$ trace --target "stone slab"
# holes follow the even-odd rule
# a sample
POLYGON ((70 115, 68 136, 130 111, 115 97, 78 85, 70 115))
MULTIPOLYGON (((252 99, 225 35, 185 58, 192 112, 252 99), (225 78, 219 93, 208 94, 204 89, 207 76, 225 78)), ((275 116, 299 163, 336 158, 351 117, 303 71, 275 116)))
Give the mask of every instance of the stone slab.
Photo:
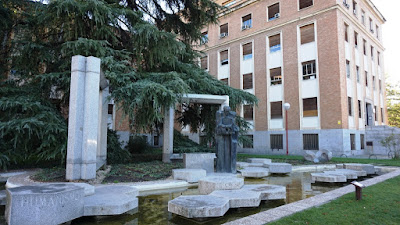
POLYGON ((347 181, 347 177, 344 175, 335 174, 319 173, 311 173, 312 180, 313 184, 315 182, 322 182, 333 183, 337 183, 346 182, 347 181))
POLYGON ((268 171, 272 174, 284 174, 291 173, 292 171, 292 165, 287 163, 270 163, 268 164, 267 164, 262 165, 270 170, 268 171))
POLYGON ((196 218, 215 217, 219 217, 224 215, 229 209, 229 199, 221 197, 214 196, 208 195, 196 195, 192 196, 180 196, 168 202, 168 211, 188 218, 196 218))
POLYGON ((238 170, 245 168, 249 166, 249 163, 245 162, 238 162, 237 161, 236 166, 238 170))
POLYGON ((260 205, 261 199, 261 193, 257 192, 249 191, 245 189, 240 189, 236 190, 216 190, 209 195, 214 196, 221 197, 229 199, 229 207, 231 208, 252 207, 257 207, 260 205))
POLYGON ((342 175, 346 176, 347 179, 357 179, 358 177, 357 172, 353 170, 341 169, 337 169, 333 171, 324 171, 325 174, 334 175, 342 175))
POLYGON ((239 178, 232 176, 209 176, 207 177, 199 180, 199 190, 200 194, 209 194, 216 190, 234 190, 242 188, 244 184, 244 180, 243 178, 239 178))
POLYGON ((183 156, 184 167, 187 169, 202 169, 206 170, 207 173, 213 173, 214 171, 214 161, 216 157, 216 153, 184 153, 183 156))
POLYGON ((263 167, 264 163, 250 163, 249 162, 248 167, 263 167))
POLYGON ((95 194, 84 198, 84 216, 114 215, 118 215, 134 209, 138 207, 138 200, 136 196, 138 196, 138 191, 135 187, 126 186, 106 185, 102 186, 96 187, 95 194))
POLYGON ((269 170, 265 168, 253 167, 248 167, 241 170, 240 169, 241 174, 243 177, 256 178, 267 177, 269 174, 269 170))
POLYGON ((0 193, 0 205, 6 205, 7 202, 6 197, 6 191, 5 190, 1 190, 0 193))
POLYGON ((64 223, 80 217, 84 215, 84 188, 71 184, 47 184, 43 185, 24 186, 6 189, 7 197, 7 203, 5 215, 8 225, 51 225, 64 223))
POLYGON ((345 169, 358 170, 362 170, 366 171, 367 175, 375 174, 375 167, 373 165, 369 164, 361 164, 349 163, 345 163, 344 166, 345 169))
POLYGON ((261 158, 249 158, 247 159, 248 163, 259 163, 263 164, 266 163, 270 163, 272 162, 271 159, 261 158))
POLYGON ((244 185, 242 189, 247 191, 259 193, 261 194, 260 198, 262 199, 260 200, 273 200, 286 199, 286 187, 277 185, 261 184, 257 184, 253 185, 244 185))
POLYGON ((198 182, 200 178, 201 179, 207 176, 206 170, 202 169, 173 169, 172 171, 173 179, 178 180, 184 180, 188 182, 193 183, 198 182))
POLYGON ((19 171, 17 172, 10 172, 0 173, 0 182, 7 182, 7 179, 11 177, 20 175, 28 173, 25 171, 19 171))

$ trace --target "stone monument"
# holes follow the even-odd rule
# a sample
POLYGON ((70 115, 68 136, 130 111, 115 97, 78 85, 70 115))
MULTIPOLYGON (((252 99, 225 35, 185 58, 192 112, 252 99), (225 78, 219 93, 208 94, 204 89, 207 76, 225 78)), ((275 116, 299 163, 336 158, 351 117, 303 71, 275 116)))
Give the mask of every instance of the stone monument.
POLYGON ((216 115, 216 126, 217 160, 217 167, 216 171, 222 173, 236 173, 236 159, 237 145, 238 135, 239 129, 235 122, 236 113, 230 110, 230 106, 225 106, 222 111, 218 111, 216 115))

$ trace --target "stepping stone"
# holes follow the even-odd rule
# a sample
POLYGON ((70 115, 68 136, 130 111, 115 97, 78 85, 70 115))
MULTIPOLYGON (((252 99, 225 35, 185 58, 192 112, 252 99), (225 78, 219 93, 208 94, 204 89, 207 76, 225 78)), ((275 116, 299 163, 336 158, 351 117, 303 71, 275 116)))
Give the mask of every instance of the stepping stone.
POLYGON ((252 207, 257 207, 260 205, 261 199, 261 193, 257 192, 250 191, 245 189, 240 189, 238 190, 217 190, 211 193, 210 196, 214 196, 221 197, 229 199, 229 204, 230 208, 252 207))
POLYGON ((259 184, 255 184, 257 185, 244 185, 242 189, 243 190, 259 193, 261 194, 261 200, 273 200, 286 199, 286 187, 277 185, 259 184))
POLYGON ((351 163, 347 163, 343 165, 345 169, 348 169, 360 171, 361 170, 366 171, 367 175, 374 174, 375 174, 375 167, 373 165, 369 164, 361 164, 351 163))
POLYGON ((244 184, 244 180, 243 178, 239 178, 232 176, 223 176, 213 175, 215 176, 211 176, 203 178, 199 180, 199 184, 198 186, 200 194, 209 194, 216 190, 233 190, 240 189, 244 184))
POLYGON ((247 159, 248 163, 259 163, 263 164, 266 163, 270 163, 272 162, 271 159, 261 158, 249 158, 247 159))
POLYGON ((264 168, 254 167, 248 167, 241 170, 240 169, 241 174, 243 177, 256 178, 266 177, 270 174, 269 173, 268 169, 264 168))
POLYGON ((202 169, 173 169, 172 171, 173 179, 176 180, 184 180, 190 183, 198 182, 199 179, 206 177, 206 170, 202 169))
POLYGON ((319 182, 336 183, 340 183, 348 181, 345 175, 336 174, 318 173, 311 173, 312 181, 312 183, 319 182))
POLYGON ((343 171, 348 172, 352 172, 357 174, 357 177, 367 176, 367 172, 363 170, 358 170, 342 169, 337 169, 334 171, 340 171, 338 172, 343 171))
POLYGON ((6 191, 8 201, 5 212, 5 217, 8 225, 36 225, 41 224, 46 225, 57 224, 61 224, 83 216, 84 212, 84 188, 71 184, 46 184, 44 185, 23 186, 14 188, 8 188, 6 191))
POLYGON ((220 217, 224 215, 229 209, 229 199, 227 198, 220 197, 208 195, 196 195, 192 196, 180 196, 168 202, 168 211, 172 213, 180 215, 187 218, 195 218, 216 217, 220 217))
POLYGON ((291 173, 292 171, 292 165, 287 163, 267 163, 269 164, 264 164, 264 167, 268 168, 270 173, 273 174, 284 174, 291 173))
POLYGON ((325 174, 334 175, 342 175, 346 176, 347 179, 356 179, 358 178, 357 173, 357 172, 353 170, 341 169, 336 169, 338 170, 330 171, 324 171, 325 174))
POLYGON ((1 190, 0 193, 0 205, 6 205, 6 201, 7 203, 6 198, 6 191, 5 190, 1 190))
POLYGON ((245 162, 238 162, 237 161, 236 166, 238 170, 245 168, 249 166, 249 163, 245 162))
POLYGON ((264 163, 250 163, 249 162, 248 167, 263 167, 264 163))
POLYGON ((138 207, 138 198, 137 200, 138 191, 136 188, 127 186, 105 185, 107 186, 102 186, 96 187, 94 195, 88 196, 84 198, 84 216, 114 215, 122 214, 138 207))

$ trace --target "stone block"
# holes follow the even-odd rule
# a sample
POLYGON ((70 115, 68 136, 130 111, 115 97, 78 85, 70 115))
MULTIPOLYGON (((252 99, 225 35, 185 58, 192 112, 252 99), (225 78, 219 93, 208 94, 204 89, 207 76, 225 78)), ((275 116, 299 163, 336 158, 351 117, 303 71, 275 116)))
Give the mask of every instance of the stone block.
POLYGON ((324 171, 325 174, 334 175, 342 175, 346 176, 347 179, 357 179, 358 177, 357 172, 353 170, 341 169, 337 169, 333 171, 324 171))
POLYGON ((191 183, 198 182, 200 178, 201 179, 207 176, 206 171, 207 170, 201 169, 173 169, 172 171, 173 179, 178 180, 184 180, 191 183))
POLYGON ((309 161, 314 162, 315 157, 315 153, 314 151, 306 150, 304 152, 304 156, 303 156, 305 160, 309 161))
POLYGON ((249 166, 249 163, 245 162, 237 162, 236 164, 237 170, 239 170, 245 168, 249 166))
POLYGON ((273 174, 284 174, 291 173, 292 171, 292 165, 287 163, 271 163, 269 164, 264 164, 264 167, 268 168, 270 173, 273 174))
POLYGON ((323 149, 320 150, 316 152, 314 151, 308 151, 310 150, 305 151, 304 156, 303 156, 305 160, 310 161, 315 163, 326 162, 331 160, 333 155, 331 151, 323 149))
POLYGON ((247 159, 248 163, 259 163, 263 164, 266 163, 270 163, 272 162, 271 159, 261 158, 249 158, 247 159))
POLYGON ((261 193, 249 191, 244 189, 240 189, 236 190, 216 190, 209 195, 214 196, 221 197, 229 199, 229 207, 231 208, 252 207, 257 207, 260 205, 261 199, 261 193))
POLYGON ((254 185, 244 185, 242 189, 242 190, 254 192, 262 194, 260 196, 261 200, 273 200, 286 199, 286 187, 278 185, 261 184, 258 184, 254 185))
POLYGON ((312 180, 313 184, 315 182, 322 182, 333 183, 337 183, 346 182, 347 180, 346 176, 344 175, 335 174, 319 173, 311 173, 312 180))
POLYGON ((263 167, 264 164, 262 163, 250 163, 249 162, 248 167, 263 167))
POLYGON ((264 168, 254 167, 248 167, 241 170, 240 171, 242 176, 244 177, 257 178, 266 177, 270 174, 269 173, 268 169, 264 168))
POLYGON ((233 190, 240 189, 244 184, 244 180, 243 178, 239 178, 232 176, 210 176, 199 180, 199 186, 198 186, 200 194, 209 194, 216 190, 233 190))
POLYGON ((137 200, 138 191, 135 187, 126 186, 107 185, 103 186, 96 187, 95 194, 84 198, 84 216, 114 215, 121 214, 134 209, 138 207, 138 198, 137 200))
POLYGON ((214 161, 216 157, 215 153, 185 153, 183 156, 184 167, 187 169, 202 169, 206 170, 207 173, 213 173, 214 171, 214 161))
POLYGON ((373 165, 369 164, 363 164, 349 163, 345 163, 344 166, 345 169, 348 169, 360 171, 361 170, 366 171, 367 175, 374 174, 375 174, 375 167, 373 165))
POLYGON ((168 211, 182 216, 188 218, 195 218, 216 217, 220 217, 224 215, 228 211, 229 207, 229 199, 221 197, 214 196, 208 195, 197 195, 193 196, 180 196, 168 202, 168 211))
POLYGON ((0 205, 6 205, 7 202, 6 197, 6 191, 5 190, 1 190, 0 193, 0 205))
POLYGON ((69 184, 44 184, 46 185, 24 186, 7 189, 7 203, 5 215, 8 225, 51 225, 64 223, 83 216, 84 212, 84 189, 75 185, 69 184))

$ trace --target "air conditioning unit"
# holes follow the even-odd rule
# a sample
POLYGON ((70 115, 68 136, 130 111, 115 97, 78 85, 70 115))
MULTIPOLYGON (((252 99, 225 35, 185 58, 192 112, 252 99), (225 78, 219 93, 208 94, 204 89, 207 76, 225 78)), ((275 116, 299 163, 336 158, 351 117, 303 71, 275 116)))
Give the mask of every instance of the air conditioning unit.
POLYGON ((251 28, 250 25, 243 25, 242 28, 242 30, 245 30, 251 28))
POLYGON ((221 33, 220 36, 220 38, 224 38, 224 37, 228 36, 228 33, 221 33))
POLYGON ((276 13, 274 16, 275 18, 279 18, 280 17, 280 13, 276 13))

